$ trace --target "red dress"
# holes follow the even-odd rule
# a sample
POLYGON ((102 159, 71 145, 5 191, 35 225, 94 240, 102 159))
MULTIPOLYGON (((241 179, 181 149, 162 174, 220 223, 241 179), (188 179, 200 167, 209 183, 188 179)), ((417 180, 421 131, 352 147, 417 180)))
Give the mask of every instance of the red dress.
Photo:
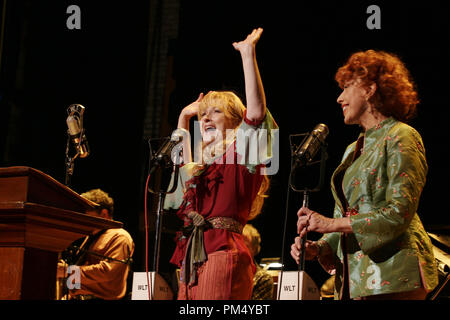
MULTIPOLYGON (((215 217, 230 217, 244 226, 247 222, 252 205, 260 188, 263 178, 261 170, 265 165, 260 163, 253 166, 241 164, 241 155, 236 152, 236 141, 234 141, 222 156, 217 158, 214 162, 206 167, 203 172, 187 181, 182 203, 177 214, 184 221, 186 225, 190 224, 190 219, 186 216, 190 211, 195 211, 202 215, 205 220, 215 217)), ((208 264, 212 254, 218 252, 225 252, 232 253, 238 262, 230 264, 231 268, 240 269, 234 271, 247 274, 245 277, 248 281, 249 292, 237 296, 250 299, 251 293, 252 280, 255 269, 250 252, 246 246, 242 235, 225 229, 210 228, 204 231, 204 246, 209 260, 204 264, 208 264)), ((276 124, 267 110, 265 119, 258 123, 252 122, 245 118, 243 124, 239 127, 244 129, 249 127, 255 129, 263 128, 270 129, 276 128, 276 124)), ((181 267, 186 253, 187 238, 178 237, 177 246, 170 262, 181 267)), ((223 284, 223 290, 232 290, 234 283, 223 284)), ((220 296, 229 299, 235 299, 232 292, 230 297, 226 293, 220 296)), ((236 278, 236 273, 229 276, 242 282, 242 277, 236 278)), ((232 278, 224 281, 234 281, 232 278)), ((210 295, 210 299, 216 299, 210 295)))

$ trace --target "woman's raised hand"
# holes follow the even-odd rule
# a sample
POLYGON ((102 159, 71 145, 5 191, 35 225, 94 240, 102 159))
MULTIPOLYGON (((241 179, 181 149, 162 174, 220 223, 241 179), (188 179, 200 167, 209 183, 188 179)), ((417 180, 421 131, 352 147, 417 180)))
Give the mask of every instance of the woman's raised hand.
POLYGON ((189 128, 189 121, 192 117, 197 115, 198 113, 200 103, 203 98, 203 93, 200 93, 196 101, 195 101, 183 108, 183 109, 180 114, 178 122, 178 128, 183 128, 188 130, 189 128))
POLYGON ((252 54, 254 53, 254 49, 256 44, 260 38, 261 34, 262 34, 263 30, 262 28, 257 28, 252 31, 246 38, 246 39, 239 42, 235 42, 233 43, 233 47, 237 50, 243 55, 248 54, 252 54))

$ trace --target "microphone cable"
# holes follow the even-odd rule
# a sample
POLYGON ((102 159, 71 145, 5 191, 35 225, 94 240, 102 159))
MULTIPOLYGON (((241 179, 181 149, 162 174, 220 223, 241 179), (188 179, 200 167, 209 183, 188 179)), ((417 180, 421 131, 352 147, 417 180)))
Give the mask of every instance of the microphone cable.
POLYGON ((280 300, 281 292, 281 288, 283 275, 284 267, 284 260, 285 242, 286 238, 287 226, 288 217, 289 209, 290 185, 290 176, 292 175, 289 175, 289 180, 287 188, 287 192, 285 210, 285 215, 283 231, 282 243, 281 256, 281 266, 280 275, 279 273, 277 300, 280 300))
POLYGON ((147 282, 147 287, 149 300, 153 300, 152 298, 152 294, 150 291, 152 287, 151 286, 151 277, 149 277, 148 266, 148 251, 149 247, 148 234, 148 210, 147 201, 149 190, 148 192, 148 187, 150 178, 150 174, 149 174, 146 181, 144 206, 144 210, 145 210, 144 214, 145 232, 145 266, 147 282))
MULTIPOLYGON (((293 158, 291 155, 291 170, 289 174, 288 182, 287 187, 286 197, 285 214, 283 232, 282 242, 281 257, 281 269, 278 282, 278 287, 277 300, 280 300, 283 274, 284 268, 284 261, 285 243, 286 239, 287 227, 289 208, 290 189, 293 164, 293 158)), ((291 148, 291 154, 293 150, 292 148, 292 144, 290 144, 291 148)))

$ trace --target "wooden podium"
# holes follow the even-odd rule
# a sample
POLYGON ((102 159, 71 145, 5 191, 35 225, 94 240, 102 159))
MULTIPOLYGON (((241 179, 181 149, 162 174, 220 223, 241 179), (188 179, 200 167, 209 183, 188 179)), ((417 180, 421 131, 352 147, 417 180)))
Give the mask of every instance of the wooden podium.
POLYGON ((58 254, 68 247, 72 242, 93 232, 104 229, 121 227, 123 223, 85 215, 86 210, 94 207, 93 203, 85 199, 69 188, 42 172, 29 167, 9 167, 0 169, 0 300, 38 299, 43 300, 55 300, 56 273, 58 254))

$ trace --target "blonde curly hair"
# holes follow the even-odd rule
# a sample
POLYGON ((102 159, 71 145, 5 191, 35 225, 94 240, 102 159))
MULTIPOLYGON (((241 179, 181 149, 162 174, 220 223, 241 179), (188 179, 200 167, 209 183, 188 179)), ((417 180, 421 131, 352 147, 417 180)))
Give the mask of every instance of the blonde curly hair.
MULTIPOLYGON (((233 128, 237 128, 242 123, 246 109, 240 98, 232 91, 209 91, 203 98, 200 103, 197 116, 200 121, 203 111, 209 107, 216 107, 223 111, 226 118, 231 121, 233 128)), ((252 220, 261 213, 265 198, 268 197, 266 193, 269 189, 270 183, 268 176, 264 175, 260 188, 252 204, 249 215, 248 220, 252 220)), ((202 170, 205 166, 199 165, 195 171, 202 170)))
POLYGON ((242 121, 244 117, 244 113, 246 109, 240 98, 234 93, 230 91, 211 91, 203 97, 200 103, 198 113, 198 119, 200 120, 205 109, 209 107, 216 107, 223 111, 227 119, 231 120, 233 127, 237 127, 242 121))

